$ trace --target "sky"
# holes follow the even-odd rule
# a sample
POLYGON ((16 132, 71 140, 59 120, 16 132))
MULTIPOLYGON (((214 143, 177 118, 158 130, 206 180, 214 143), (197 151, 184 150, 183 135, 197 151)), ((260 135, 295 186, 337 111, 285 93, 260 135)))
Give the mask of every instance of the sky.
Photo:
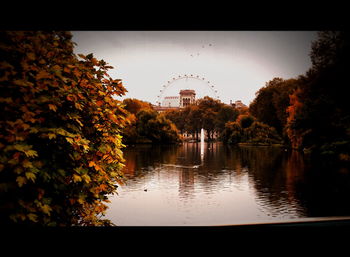
POLYGON ((98 60, 102 59, 115 68, 108 71, 113 79, 122 79, 124 86, 128 91, 123 98, 135 98, 156 104, 157 100, 167 96, 177 96, 180 89, 195 89, 198 98, 208 95, 212 97, 218 96, 223 103, 240 100, 247 105, 255 99, 255 93, 269 81, 276 77, 280 77, 284 79, 295 78, 305 73, 311 66, 311 61, 309 55, 311 48, 311 42, 317 39, 317 32, 313 31, 73 31, 73 40, 77 45, 74 50, 76 54, 86 54, 93 53, 98 60), (206 78, 202 81, 194 79, 183 79, 172 82, 172 78, 177 78, 186 74, 206 78), (211 89, 216 89, 216 96, 211 89))

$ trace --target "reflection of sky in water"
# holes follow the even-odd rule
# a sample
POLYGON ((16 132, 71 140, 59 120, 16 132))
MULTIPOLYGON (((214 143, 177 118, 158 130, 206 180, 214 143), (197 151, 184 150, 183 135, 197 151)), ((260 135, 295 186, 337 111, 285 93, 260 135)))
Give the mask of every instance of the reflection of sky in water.
POLYGON ((126 165, 124 172, 128 179, 126 185, 118 187, 118 195, 111 197, 110 207, 107 212, 107 218, 111 219, 117 225, 159 226, 174 225, 214 225, 250 223, 307 217, 306 206, 296 196, 296 186, 304 181, 303 172, 303 163, 299 157, 288 155, 279 149, 267 148, 229 148, 218 143, 204 146, 206 147, 203 160, 201 160, 199 144, 193 143, 180 146, 168 146, 164 148, 140 146, 128 149, 125 155, 126 165))

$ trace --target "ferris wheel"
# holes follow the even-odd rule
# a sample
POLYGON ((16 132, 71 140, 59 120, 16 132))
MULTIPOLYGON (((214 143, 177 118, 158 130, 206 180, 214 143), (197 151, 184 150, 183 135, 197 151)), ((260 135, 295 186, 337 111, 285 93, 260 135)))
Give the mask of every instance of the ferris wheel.
POLYGON ((156 103, 160 105, 161 103, 161 101, 166 90, 174 84, 174 82, 181 80, 185 80, 187 81, 190 79, 197 80, 201 81, 203 86, 205 86, 210 89, 214 96, 214 98, 218 99, 219 101, 219 96, 215 87, 206 79, 197 75, 189 74, 191 75, 185 74, 183 75, 178 75, 177 77, 173 77, 171 80, 167 81, 167 83, 163 85, 158 96, 157 95, 157 99, 156 103))

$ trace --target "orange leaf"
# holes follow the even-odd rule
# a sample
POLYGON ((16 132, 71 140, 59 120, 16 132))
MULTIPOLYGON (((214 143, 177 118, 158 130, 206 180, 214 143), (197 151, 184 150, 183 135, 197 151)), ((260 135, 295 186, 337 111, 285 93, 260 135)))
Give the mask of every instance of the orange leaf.
POLYGON ((52 104, 48 104, 50 110, 54 110, 52 111, 56 112, 57 108, 56 106, 52 104))
POLYGON ((39 80, 45 78, 50 78, 50 74, 48 72, 44 71, 40 71, 36 76, 36 79, 39 80))

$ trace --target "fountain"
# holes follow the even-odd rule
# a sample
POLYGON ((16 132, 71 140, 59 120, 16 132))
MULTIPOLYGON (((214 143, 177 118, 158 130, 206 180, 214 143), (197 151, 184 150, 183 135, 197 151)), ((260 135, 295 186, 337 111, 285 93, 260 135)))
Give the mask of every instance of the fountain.
POLYGON ((204 130, 202 127, 201 131, 201 135, 200 137, 201 141, 200 145, 201 153, 201 160, 203 160, 204 154, 204 130))

